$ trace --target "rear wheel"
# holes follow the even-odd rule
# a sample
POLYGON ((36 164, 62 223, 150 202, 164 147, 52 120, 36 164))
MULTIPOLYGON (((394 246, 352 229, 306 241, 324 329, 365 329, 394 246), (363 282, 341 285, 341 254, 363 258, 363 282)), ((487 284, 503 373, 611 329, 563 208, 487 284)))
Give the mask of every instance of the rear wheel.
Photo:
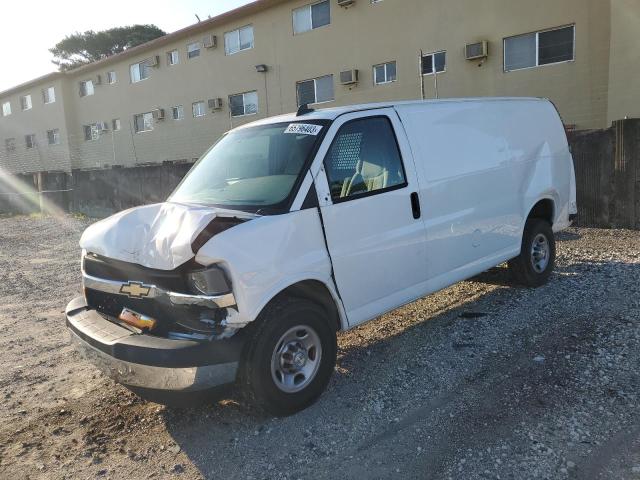
POLYGON ((290 415, 303 409, 315 402, 327 386, 335 366, 337 347, 335 330, 331 328, 327 312, 320 306, 304 299, 284 298, 276 301, 265 309, 258 322, 245 351, 241 374, 242 386, 250 402, 256 406, 274 415, 281 416, 290 415))
POLYGON ((551 225, 546 220, 535 218, 527 220, 524 231, 521 249, 521 254, 517 257, 511 260, 508 264, 514 279, 519 284, 530 287, 538 287, 546 284, 554 268, 556 252, 555 241, 551 225))

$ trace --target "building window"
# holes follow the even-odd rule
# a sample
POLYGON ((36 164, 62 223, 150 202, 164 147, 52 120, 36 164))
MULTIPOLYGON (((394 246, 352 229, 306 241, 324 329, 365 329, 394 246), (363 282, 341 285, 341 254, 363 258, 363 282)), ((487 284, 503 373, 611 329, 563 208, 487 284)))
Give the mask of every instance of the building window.
POLYGON ((107 78, 107 83, 110 84, 115 84, 117 80, 116 72, 114 71, 109 71, 106 76, 107 78))
POLYGON ((117 131, 121 130, 121 123, 120 119, 113 119, 112 122, 112 131, 117 131))
POLYGON ((191 59, 199 56, 200 54, 201 45, 200 42, 195 42, 187 45, 187 55, 189 59, 191 59))
POLYGON ((149 67, 146 60, 144 61, 130 65, 130 73, 131 83, 137 83, 148 78, 150 73, 149 72, 149 67))
POLYGON ((48 87, 48 88, 42 90, 43 98, 43 102, 46 104, 54 103, 55 101, 55 91, 54 87, 48 87))
POLYGON ((23 111, 30 110, 32 107, 32 102, 31 95, 25 95, 20 98, 21 106, 21 107, 23 111))
POLYGON ((26 148, 29 149, 34 148, 36 144, 36 139, 35 134, 27 134, 29 135, 25 135, 25 140, 26 148))
POLYGON ((47 132, 48 144, 51 145, 59 145, 60 143, 60 138, 59 129, 54 129, 52 130, 48 130, 47 132))
POLYGON ((150 112, 134 115, 134 127, 136 133, 140 133, 154 130, 153 129, 153 114, 154 113, 150 112))
POLYGON ((82 97, 94 95, 94 88, 93 81, 91 80, 87 80, 85 81, 81 81, 80 84, 80 97, 82 97))
POLYGON ((575 26, 569 26, 555 29, 516 36, 504 39, 504 72, 575 60, 575 26))
POLYGON ((95 124, 91 124, 83 126, 84 134, 85 141, 89 141, 96 140, 99 138, 99 131, 98 124, 94 123, 95 124))
POLYGON ((172 107, 172 116, 173 120, 182 120, 184 117, 184 109, 182 105, 180 105, 172 107))
POLYGON ((177 49, 169 52, 167 52, 167 64, 170 65, 175 65, 179 63, 179 53, 177 49))
POLYGON ((6 152, 10 152, 15 151, 15 138, 7 138, 9 139, 5 139, 5 148, 6 152))
POLYGON ((251 92, 248 92, 229 96, 229 104, 232 116, 235 117, 257 114, 258 112, 258 96, 256 90, 251 92))
POLYGON ((374 78, 374 83, 378 85, 395 82, 397 77, 396 61, 373 66, 374 78))
POLYGON ((7 116, 11 115, 11 106, 10 102, 7 101, 2 104, 2 116, 7 116))
POLYGON ((320 2, 304 6, 293 10, 293 22, 294 34, 302 33, 330 24, 330 4, 329 0, 325 0, 320 2))
POLYGON ((328 102, 334 100, 334 94, 333 75, 329 75, 300 82, 296 84, 298 106, 306 104, 310 104, 328 102))
POLYGON ((422 75, 430 75, 436 73, 441 73, 446 71, 446 52, 443 51, 434 53, 426 54, 422 56, 422 75))
POLYGON ((205 102, 203 101, 197 101, 199 102, 195 102, 192 104, 192 108, 193 118, 198 117, 205 116, 206 114, 205 102))
POLYGON ((254 46, 254 33, 252 24, 239 29, 225 33, 225 55, 231 55, 244 50, 252 49, 254 46))

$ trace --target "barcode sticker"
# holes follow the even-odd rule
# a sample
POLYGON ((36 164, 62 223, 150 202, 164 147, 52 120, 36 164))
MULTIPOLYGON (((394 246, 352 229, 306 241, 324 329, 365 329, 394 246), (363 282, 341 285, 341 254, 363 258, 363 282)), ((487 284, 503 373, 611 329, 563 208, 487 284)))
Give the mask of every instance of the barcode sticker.
POLYGON ((323 128, 321 125, 310 124, 294 123, 295 124, 290 124, 284 132, 286 134, 297 134, 317 136, 323 128))

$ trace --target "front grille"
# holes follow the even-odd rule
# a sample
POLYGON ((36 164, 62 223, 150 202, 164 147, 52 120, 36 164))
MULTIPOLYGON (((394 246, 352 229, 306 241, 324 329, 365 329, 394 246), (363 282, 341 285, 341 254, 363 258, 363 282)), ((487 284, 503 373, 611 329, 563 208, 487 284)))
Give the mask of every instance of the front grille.
MULTIPOLYGON (((209 309, 197 306, 176 305, 170 304, 168 299, 163 297, 149 298, 131 298, 125 295, 116 295, 86 288, 85 293, 87 302, 89 306, 106 315, 117 318, 124 307, 157 320, 159 326, 152 333, 162 335, 170 331, 175 331, 181 325, 195 331, 202 331, 210 329, 206 324, 202 323, 201 318, 219 322, 226 317, 226 309, 209 309)), ((168 291, 191 294, 186 279, 186 267, 171 271, 156 270, 91 254, 87 254, 84 259, 84 270, 87 275, 102 279, 123 282, 133 281, 156 286, 168 291)))
POLYGON ((86 274, 97 278, 124 282, 133 281, 141 282, 145 284, 155 285, 165 290, 181 293, 190 293, 185 274, 179 269, 171 271, 157 270, 126 262, 111 259, 91 254, 86 254, 84 261, 84 267, 86 274))

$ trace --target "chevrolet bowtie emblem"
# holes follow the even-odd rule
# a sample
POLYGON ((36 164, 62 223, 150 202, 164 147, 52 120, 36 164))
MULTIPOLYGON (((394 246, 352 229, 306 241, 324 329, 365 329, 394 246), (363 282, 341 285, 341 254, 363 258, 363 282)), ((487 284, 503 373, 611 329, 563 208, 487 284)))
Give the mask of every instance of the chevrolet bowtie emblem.
POLYGON ((132 298, 141 298, 146 297, 150 294, 151 288, 150 286, 147 286, 139 282, 129 282, 122 285, 120 289, 120 293, 127 295, 132 298))

